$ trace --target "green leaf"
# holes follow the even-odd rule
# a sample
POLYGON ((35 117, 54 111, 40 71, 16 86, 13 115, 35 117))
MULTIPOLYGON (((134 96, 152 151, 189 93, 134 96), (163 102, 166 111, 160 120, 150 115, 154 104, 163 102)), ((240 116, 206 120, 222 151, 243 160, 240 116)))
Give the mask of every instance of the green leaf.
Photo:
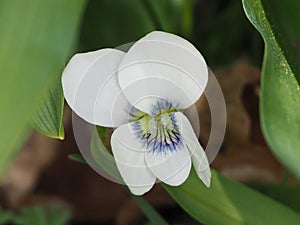
POLYGON ((54 204, 51 208, 48 214, 47 223, 48 221, 47 225, 63 225, 68 224, 69 221, 71 217, 71 215, 68 211, 64 210, 61 206, 54 204))
POLYGON ((69 53, 76 37, 77 25, 79 24, 82 10, 85 4, 85 0, 43 0, 45 1, 35 0, 22 1, 16 0, 0 0, 0 25, 1 29, 0 52, 0 66, 1 70, 0 83, 0 88, 1 92, 0 99, 0 167, 0 180, 3 176, 6 169, 13 159, 25 138, 29 127, 28 124, 34 112, 52 81, 60 74, 64 66, 69 53))
POLYGON ((251 184, 250 186, 254 188, 264 194, 288 206, 293 209, 299 213, 300 213, 300 200, 299 202, 300 196, 300 185, 284 185, 264 184, 251 184))
POLYGON ((277 224, 292 225, 299 224, 300 220, 300 214, 299 214, 285 206, 237 182, 231 180, 221 175, 214 171, 212 171, 212 184, 210 188, 207 188, 192 170, 189 179, 184 184, 178 187, 174 187, 163 185, 165 188, 171 195, 189 214, 202 223, 209 225, 246 225, 272 225, 277 224))
POLYGON ((113 5, 111 0, 93 0, 89 2, 84 18, 80 40, 80 51, 94 50, 106 47, 114 47, 138 40, 141 37, 153 30, 155 30, 155 26, 151 17, 141 0, 132 0, 128 1, 120 0, 113 0, 113 5))
POLYGON ((99 137, 102 143, 104 143, 104 146, 107 147, 107 144, 109 140, 109 136, 107 130, 107 128, 106 127, 96 126, 96 129, 99 137))
POLYGON ((47 220, 46 215, 44 209, 40 206, 34 206, 32 207, 22 207, 20 211, 20 215, 16 216, 14 219, 14 224, 19 225, 47 225, 47 220))
POLYGON ((300 179, 300 166, 299 168, 300 154, 300 94, 299 82, 300 74, 300 65, 299 61, 300 53, 300 28, 299 24, 300 18, 300 5, 296 1, 290 0, 283 1, 277 0, 244 0, 243 3, 245 11, 249 19, 264 38, 265 46, 265 50, 262 73, 261 84, 260 112, 263 131, 265 137, 272 150, 281 162, 293 173, 300 179))
POLYGON ((193 29, 193 14, 195 2, 195 0, 185 0, 183 6, 182 19, 182 23, 181 30, 182 34, 186 37, 190 37, 192 33, 193 29))
POLYGON ((182 21, 181 20, 181 16, 183 9, 184 1, 164 0, 143 0, 145 7, 149 13, 153 22, 158 29, 163 30, 167 32, 176 33, 179 29, 181 25, 182 21))
POLYGON ((122 179, 113 157, 108 151, 104 145, 98 135, 98 132, 95 130, 92 135, 91 144, 91 154, 94 160, 93 164, 96 163, 96 165, 104 171, 110 176, 121 183, 123 183, 123 179, 122 179))
POLYGON ((10 211, 5 211, 0 208, 0 225, 4 225, 9 224, 12 220, 14 216, 12 212, 10 211))
POLYGON ((29 207, 22 207, 20 211, 19 215, 16 215, 12 214, 12 219, 8 221, 16 225, 63 225, 67 224, 70 219, 70 213, 68 212, 60 206, 55 204, 50 208, 51 209, 46 211, 43 207, 38 205, 29 207))
POLYGON ((86 160, 80 155, 78 154, 73 153, 75 154, 70 154, 69 153, 68 158, 72 160, 83 164, 87 164, 86 160))
POLYGON ((45 135, 52 138, 64 139, 64 130, 62 121, 64 104, 64 98, 61 83, 59 77, 50 87, 39 108, 33 117, 33 123, 32 125, 36 130, 45 135))

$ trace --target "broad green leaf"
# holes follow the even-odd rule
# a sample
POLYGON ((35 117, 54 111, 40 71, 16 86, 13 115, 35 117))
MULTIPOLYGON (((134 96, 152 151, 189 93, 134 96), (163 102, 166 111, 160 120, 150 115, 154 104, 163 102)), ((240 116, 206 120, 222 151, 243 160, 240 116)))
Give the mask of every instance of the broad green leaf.
POLYGON ((64 99, 63 93, 61 85, 60 79, 57 79, 50 87, 47 94, 43 99, 40 106, 36 112, 33 117, 33 123, 32 125, 36 130, 45 135, 52 138, 64 139, 64 130, 62 120, 63 115, 64 99))
POLYGON ((279 1, 281 0, 244 0, 243 3, 245 11, 249 19, 264 38, 265 46, 265 50, 262 73, 261 84, 260 110, 261 120, 264 135, 271 148, 280 161, 293 173, 300 179, 300 168, 299 164, 300 160, 300 90, 299 84, 300 72, 300 64, 299 60, 300 54, 300 28, 299 24, 300 18, 300 4, 292 0, 279 1))
POLYGON ((28 125, 34 112, 52 81, 60 74, 65 64, 67 57, 76 37, 77 26, 80 20, 81 14, 85 4, 85 0, 79 0, 75 1, 69 0, 30 0, 26 1, 12 0, 0 0, 0 25, 1 29, 0 44, 0 88, 1 92, 0 99, 0 167, 0 180, 3 176, 6 169, 13 159, 25 138, 29 127, 28 125))
POLYGON ((212 180, 211 187, 207 188, 197 176, 193 170, 188 179, 184 184, 178 187, 173 187, 164 185, 165 188, 178 203, 192 216, 199 221, 207 225, 259 225, 272 225, 276 224, 293 225, 300 223, 300 214, 299 214, 287 207, 237 182, 231 180, 221 175, 214 171, 212 171, 212 180))
POLYGON ((251 187, 253 187, 257 190, 282 203, 286 205, 300 213, 300 203, 299 198, 300 200, 300 185, 284 185, 264 184, 252 184, 251 187))

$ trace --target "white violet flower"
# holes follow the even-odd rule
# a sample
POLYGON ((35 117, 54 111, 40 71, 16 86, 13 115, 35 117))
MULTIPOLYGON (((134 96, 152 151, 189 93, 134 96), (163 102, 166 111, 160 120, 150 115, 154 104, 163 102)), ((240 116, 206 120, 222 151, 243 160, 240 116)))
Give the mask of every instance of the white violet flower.
POLYGON ((112 151, 119 171, 124 181, 134 195, 141 195, 150 190, 154 184, 157 178, 168 185, 175 186, 181 185, 187 178, 190 172, 192 162, 199 177, 208 188, 210 184, 211 174, 207 157, 197 138, 189 121, 182 111, 193 105, 198 100, 205 88, 208 78, 208 69, 204 59, 197 49, 185 39, 175 35, 159 31, 155 31, 148 34, 133 44, 127 53, 116 49, 101 49, 97 51, 77 54, 71 58, 62 75, 62 82, 65 99, 76 114, 91 124, 108 127, 115 127, 111 140, 112 151))

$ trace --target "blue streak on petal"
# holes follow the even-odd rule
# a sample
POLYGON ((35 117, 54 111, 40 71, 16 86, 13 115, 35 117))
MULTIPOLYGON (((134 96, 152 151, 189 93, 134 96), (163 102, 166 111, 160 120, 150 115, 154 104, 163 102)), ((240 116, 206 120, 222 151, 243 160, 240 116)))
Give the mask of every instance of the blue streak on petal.
MULTIPOLYGON (((176 119, 173 113, 167 113, 166 111, 162 111, 165 112, 161 114, 157 114, 154 117, 147 115, 132 124, 132 127, 135 135, 138 139, 142 141, 148 150, 154 153, 165 153, 168 151, 172 152, 177 150, 183 146, 181 135, 180 135, 176 119)), ((172 109, 170 104, 166 102, 161 102, 157 104, 158 110, 166 109, 170 110, 172 109)))
POLYGON ((152 106, 151 115, 155 116, 156 115, 171 111, 176 109, 177 107, 177 105, 176 105, 169 100, 165 99, 158 99, 156 103, 152 106))

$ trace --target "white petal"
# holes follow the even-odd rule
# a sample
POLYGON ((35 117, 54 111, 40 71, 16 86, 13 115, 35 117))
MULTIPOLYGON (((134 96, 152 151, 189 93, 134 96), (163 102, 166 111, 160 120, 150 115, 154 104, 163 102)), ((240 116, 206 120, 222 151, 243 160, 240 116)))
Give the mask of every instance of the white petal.
POLYGON ((120 64, 118 76, 120 86, 124 94, 130 103, 142 111, 149 112, 149 105, 155 104, 158 98, 168 99, 177 104, 179 108, 187 108, 197 100, 203 92, 207 83, 208 77, 208 72, 206 64, 202 56, 192 44, 178 36, 162 32, 152 32, 135 43, 130 49, 120 64), (161 83, 164 83, 164 88, 155 87, 161 83), (132 89, 136 90, 133 93, 132 89))
POLYGON ((200 132, 200 122, 197 109, 195 105, 192 106, 188 108, 183 111, 184 115, 186 116, 193 128, 194 132, 197 138, 198 136, 199 138, 200 132))
POLYGON ((208 160, 206 155, 196 136, 190 123, 186 117, 180 112, 176 112, 178 113, 174 113, 176 118, 177 124, 181 133, 182 137, 184 141, 187 145, 189 150, 192 157, 193 164, 197 174, 204 184, 208 187, 210 186, 211 177, 211 173, 208 160))
POLYGON ((146 150, 142 142, 138 140, 135 136, 133 132, 132 123, 128 123, 121 126, 116 129, 113 133, 111 139, 111 143, 112 149, 117 166, 124 181, 128 186, 131 192, 136 195, 141 195, 150 190, 155 183, 156 177, 151 173, 146 164, 145 159, 145 152, 146 150))
POLYGON ((205 62, 204 58, 203 57, 197 49, 189 42, 183 38, 179 37, 181 36, 173 35, 175 34, 159 31, 153 31, 145 36, 144 39, 151 40, 161 41, 170 42, 174 44, 176 44, 185 48, 190 51, 194 54, 199 57, 199 59, 205 62))
POLYGON ((125 54, 124 52, 114 49, 103 49, 93 52, 77 54, 70 60, 63 73, 62 78, 62 84, 65 97, 66 100, 75 113, 88 122, 93 124, 110 127, 119 125, 126 122, 128 118, 126 110, 130 105, 121 92, 116 75, 118 67, 125 54))
POLYGON ((157 178, 163 182, 172 186, 177 186, 182 184, 187 178, 190 172, 191 166, 191 158, 189 152, 183 145, 182 147, 173 151, 157 152, 148 151, 146 154, 146 161, 148 166, 151 171, 157 178))

